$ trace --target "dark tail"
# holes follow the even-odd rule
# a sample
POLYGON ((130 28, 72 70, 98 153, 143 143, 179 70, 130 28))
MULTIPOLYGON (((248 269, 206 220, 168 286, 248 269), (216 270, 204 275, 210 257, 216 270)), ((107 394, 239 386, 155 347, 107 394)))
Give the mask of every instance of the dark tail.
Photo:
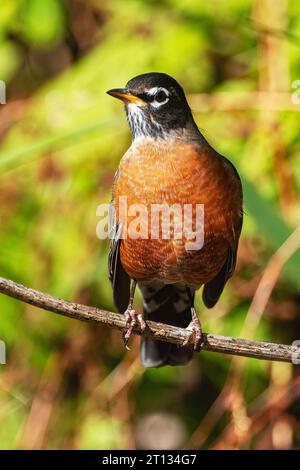
MULTIPOLYGON (((188 326, 191 320, 191 306, 189 297, 185 286, 178 284, 169 284, 167 285, 157 282, 149 284, 138 284, 144 300, 144 318, 150 320, 168 324, 184 328, 188 326)), ((168 343, 159 341, 155 341, 149 338, 143 337, 141 341, 141 359, 144 367, 158 367, 166 365, 183 365, 191 360, 193 353, 189 348, 181 347, 168 343)))

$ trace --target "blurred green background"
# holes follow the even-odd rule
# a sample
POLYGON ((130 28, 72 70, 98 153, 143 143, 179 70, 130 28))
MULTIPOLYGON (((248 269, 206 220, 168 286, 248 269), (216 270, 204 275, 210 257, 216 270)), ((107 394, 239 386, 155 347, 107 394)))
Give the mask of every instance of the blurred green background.
MULTIPOLYGON (((288 343, 300 337, 300 269, 299 236, 283 244, 299 223, 300 154, 299 107, 294 96, 293 82, 300 78, 300 2, 284 0, 184 0, 64 0, 2 0, 0 8, 0 77, 7 85, 7 104, 0 104, 0 275, 62 298, 113 310, 112 295, 107 276, 108 243, 96 239, 97 204, 109 201, 113 174, 123 153, 130 144, 130 136, 122 106, 104 93, 107 89, 122 86, 136 74, 154 71, 166 72, 175 77, 185 89, 199 127, 210 143, 233 161, 242 176, 245 195, 245 222, 240 246, 237 270, 216 307, 211 311, 205 310, 198 295, 197 308, 206 332, 288 343)), ((239 358, 233 359, 217 354, 201 352, 187 367, 144 370, 139 363, 139 339, 133 338, 129 353, 124 348, 120 334, 105 327, 83 324, 40 310, 0 295, 0 338, 7 344, 7 365, 0 365, 0 449, 116 449, 129 448, 259 449, 300 448, 300 382, 298 368, 291 365, 239 358)))

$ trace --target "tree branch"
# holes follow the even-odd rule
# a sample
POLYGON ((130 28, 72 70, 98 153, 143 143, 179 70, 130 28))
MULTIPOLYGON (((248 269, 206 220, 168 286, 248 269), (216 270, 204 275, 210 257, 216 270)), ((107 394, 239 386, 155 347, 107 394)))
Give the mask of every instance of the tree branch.
MULTIPOLYGON (((32 289, 0 277, 0 293, 45 310, 52 312, 78 320, 96 323, 103 324, 115 329, 122 330, 125 328, 125 320, 124 315, 114 313, 97 308, 66 301, 32 289)), ((268 360, 288 362, 292 362, 299 357, 299 348, 295 346, 264 342, 259 342, 255 341, 203 333, 204 341, 203 350, 253 358, 268 360)), ((182 345, 188 334, 185 329, 151 321, 147 321, 148 328, 143 334, 154 339, 172 343, 178 345, 182 345)), ((134 334, 142 334, 138 326, 134 330, 134 334)))

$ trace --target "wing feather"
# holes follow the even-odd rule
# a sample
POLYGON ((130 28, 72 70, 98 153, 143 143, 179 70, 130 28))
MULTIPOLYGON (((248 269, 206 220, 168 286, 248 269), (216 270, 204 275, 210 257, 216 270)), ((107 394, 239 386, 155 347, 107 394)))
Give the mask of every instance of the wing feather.
POLYGON ((114 302, 119 312, 123 314, 128 306, 130 293, 130 278, 124 269, 121 262, 120 255, 120 248, 122 240, 122 225, 116 221, 114 206, 111 204, 112 209, 110 212, 110 239, 111 239, 109 251, 108 264, 108 276, 112 285, 114 302))
POLYGON ((235 270, 237 256, 238 244, 243 222, 242 200, 243 198, 241 181, 236 169, 232 163, 224 157, 221 156, 226 164, 230 167, 234 177, 237 182, 241 206, 240 214, 233 228, 234 236, 234 242, 233 246, 228 248, 228 252, 226 260, 220 271, 212 280, 205 284, 202 296, 204 303, 208 308, 212 308, 217 303, 226 283, 233 274, 235 270))

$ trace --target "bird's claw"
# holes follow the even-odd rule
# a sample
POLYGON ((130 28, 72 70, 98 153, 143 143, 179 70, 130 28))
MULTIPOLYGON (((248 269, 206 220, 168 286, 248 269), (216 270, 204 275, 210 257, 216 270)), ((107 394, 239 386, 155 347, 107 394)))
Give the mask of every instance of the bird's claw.
POLYGON ((126 310, 125 314, 126 322, 126 326, 123 335, 123 340, 126 348, 129 349, 127 345, 132 333, 132 332, 134 328, 137 323, 140 325, 141 331, 142 333, 146 328, 146 323, 141 313, 137 313, 134 309, 130 308, 126 310))
POLYGON ((203 343, 202 339, 203 339, 201 324, 197 316, 195 318, 193 314, 193 318, 192 320, 186 329, 186 331, 190 333, 189 334, 181 346, 185 347, 189 346, 192 347, 194 351, 202 349, 203 343))

